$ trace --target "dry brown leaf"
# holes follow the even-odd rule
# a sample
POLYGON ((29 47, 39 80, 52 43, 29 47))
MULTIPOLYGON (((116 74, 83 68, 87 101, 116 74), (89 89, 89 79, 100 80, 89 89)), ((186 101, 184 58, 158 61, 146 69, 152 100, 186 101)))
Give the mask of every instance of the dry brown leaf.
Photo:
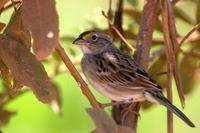
POLYGON ((96 129, 91 133, 135 133, 135 131, 128 127, 122 126, 117 125, 113 119, 109 116, 108 116, 104 110, 100 109, 91 109, 91 108, 86 110, 87 112, 90 116, 94 122, 96 126, 96 129))
POLYGON ((8 124, 11 116, 16 114, 16 112, 10 112, 12 111, 3 110, 1 107, 0 112, 0 125, 4 125, 8 124))
MULTIPOLYGON (((167 1, 163 1, 163 12, 162 10, 163 16, 163 31, 166 31, 164 32, 165 50, 166 57, 168 64, 168 75, 171 75, 171 71, 174 76, 176 83, 177 88, 180 101, 183 108, 184 108, 185 103, 185 99, 183 89, 182 83, 180 77, 179 71, 177 65, 175 54, 175 49, 177 49, 178 45, 176 38, 177 34, 176 33, 176 29, 175 24, 172 7, 170 6, 172 6, 169 0, 165 0, 167 1)), ((172 82, 172 76, 170 80, 168 77, 168 86, 170 86, 167 90, 168 92, 169 90, 172 91, 169 89, 170 87, 171 89, 171 85, 169 85, 169 81, 172 82)), ((167 98, 173 98, 171 97, 173 96, 169 97, 167 98)))
POLYGON ((22 6, 22 18, 25 25, 32 33, 32 36, 34 40, 33 45, 33 50, 39 60, 41 60, 47 57, 57 45, 58 43, 58 38, 59 34, 58 25, 58 18, 57 13, 55 7, 55 1, 53 0, 24 0, 22 6))
POLYGON ((61 100, 61 98, 58 85, 56 83, 52 82, 51 82, 53 86, 51 89, 51 92, 50 90, 52 97, 53 97, 51 102, 50 105, 52 109, 55 113, 60 113, 61 103, 62 105, 61 100))
POLYGON ((0 33, 2 31, 5 26, 5 24, 0 22, 0 33))
POLYGON ((4 6, 9 0, 1 0, 0 3, 0 11, 4 6))
POLYGON ((188 94, 193 91, 197 83, 199 83, 199 78, 200 74, 199 76, 200 69, 198 65, 198 63, 200 63, 199 59, 191 58, 190 56, 186 55, 182 60, 180 66, 181 76, 182 82, 183 80, 184 92, 186 94, 188 94))
POLYGON ((0 35, 0 57, 6 65, 11 71, 15 79, 19 82, 31 88, 38 99, 44 103, 52 103, 53 93, 52 89, 53 87, 42 64, 38 61, 37 60, 34 55, 29 52, 27 48, 16 41, 6 36, 0 35))
POLYGON ((22 21, 21 12, 21 8, 20 8, 15 12, 13 13, 8 25, 7 26, 5 30, 4 29, 4 34, 5 34, 15 40, 19 42, 25 46, 26 46, 26 48, 30 49, 31 45, 31 39, 30 32, 25 28, 23 23, 22 21))
POLYGON ((7 89, 8 87, 10 89, 12 85, 11 82, 11 78, 12 80, 11 75, 11 74, 8 68, 1 59, 0 57, 0 75, 3 80, 3 82, 7 89))

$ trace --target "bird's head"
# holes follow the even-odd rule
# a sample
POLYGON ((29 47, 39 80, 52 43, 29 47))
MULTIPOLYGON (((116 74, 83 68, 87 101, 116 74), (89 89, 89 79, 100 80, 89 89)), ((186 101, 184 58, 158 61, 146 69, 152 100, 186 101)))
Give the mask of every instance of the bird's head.
POLYGON ((92 31, 86 31, 80 34, 79 37, 74 40, 73 43, 74 44, 80 45, 81 49, 82 49, 83 53, 95 53, 103 51, 107 48, 112 45, 112 43, 110 39, 105 33, 98 31, 90 30, 92 31))

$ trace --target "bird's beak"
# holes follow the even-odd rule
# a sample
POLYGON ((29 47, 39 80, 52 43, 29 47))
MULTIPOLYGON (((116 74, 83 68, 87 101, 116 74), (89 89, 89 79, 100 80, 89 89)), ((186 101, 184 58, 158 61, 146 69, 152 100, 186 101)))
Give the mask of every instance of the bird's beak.
POLYGON ((72 43, 72 44, 76 44, 80 45, 85 43, 85 40, 80 37, 76 38, 72 43))

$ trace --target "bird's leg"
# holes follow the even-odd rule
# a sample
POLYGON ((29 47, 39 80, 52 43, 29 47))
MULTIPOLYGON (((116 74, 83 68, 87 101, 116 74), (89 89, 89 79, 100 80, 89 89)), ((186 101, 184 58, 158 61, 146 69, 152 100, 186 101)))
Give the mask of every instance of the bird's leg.
POLYGON ((133 99, 131 98, 129 99, 128 99, 121 101, 115 101, 110 103, 106 103, 102 104, 100 103, 101 108, 105 108, 106 107, 118 105, 128 103, 132 103, 133 99))
POLYGON ((124 109, 121 113, 122 121, 123 122, 128 114, 131 113, 132 113, 139 116, 140 118, 140 114, 137 112, 133 111, 133 109, 135 106, 135 104, 133 103, 127 106, 129 107, 125 108, 124 109))

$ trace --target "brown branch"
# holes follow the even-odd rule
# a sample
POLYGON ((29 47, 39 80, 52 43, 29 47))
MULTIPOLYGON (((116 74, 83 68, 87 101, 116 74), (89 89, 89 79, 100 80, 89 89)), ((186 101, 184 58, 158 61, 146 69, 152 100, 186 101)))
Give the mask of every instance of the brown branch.
POLYGON ((192 30, 189 31, 182 39, 179 43, 177 49, 175 49, 175 53, 177 53, 180 49, 181 45, 193 34, 196 30, 200 29, 200 21, 199 23, 195 25, 192 29, 192 30))
POLYGON ((124 0, 118 0, 117 6, 117 10, 115 11, 114 26, 119 30, 122 35, 123 35, 123 30, 122 25, 123 21, 122 16, 123 18, 123 8, 124 4, 123 6, 124 0))
MULTIPOLYGON (((178 37, 176 37, 177 35, 176 28, 175 24, 173 11, 171 2, 169 0, 167 1, 168 3, 169 19, 169 25, 170 35, 172 47, 173 52, 172 53, 176 53, 174 51, 179 48, 178 43, 176 39, 178 37)), ((180 101, 183 108, 184 108, 185 104, 185 99, 184 95, 183 86, 180 76, 180 75, 176 61, 176 59, 175 54, 173 54, 172 57, 172 61, 173 73, 176 83, 177 88, 180 101)))
MULTIPOLYGON (((152 37, 154 28, 158 18, 159 10, 159 0, 147 0, 145 6, 144 6, 141 18, 141 25, 139 33, 137 37, 137 44, 135 58, 138 63, 145 69, 147 69, 148 65, 148 61, 150 49, 152 42, 152 37)), ((133 119, 131 122, 135 124, 134 127, 135 131, 136 131, 138 119, 138 115, 131 115, 131 114, 127 117, 131 117, 128 119, 133 119)), ((142 103, 135 103, 135 107, 133 109, 134 112, 139 112, 141 104, 142 103)))
POLYGON ((90 103, 92 107, 96 108, 100 108, 100 105, 95 98, 89 89, 88 86, 82 78, 79 73, 74 66, 67 55, 64 50, 59 43, 58 46, 54 49, 56 49, 56 51, 63 61, 73 77, 74 77, 81 89, 83 94, 86 96, 90 103))
MULTIPOLYGON (((167 91, 167 95, 168 99, 172 102, 172 78, 173 68, 172 66, 173 62, 173 58, 176 58, 173 56, 174 54, 172 46, 172 42, 173 43, 170 37, 170 19, 169 14, 170 16, 169 9, 169 1, 167 0, 163 0, 162 3, 162 12, 163 26, 164 36, 164 40, 165 46, 164 44, 165 50, 165 54, 167 59, 168 69, 168 75, 167 73, 168 80, 167 91)), ((168 133, 173 133, 173 116, 172 112, 171 112, 167 110, 167 128, 168 133)))
POLYGON ((136 53, 135 58, 138 62, 143 68, 147 68, 148 64, 148 60, 150 48, 152 43, 152 38, 153 30, 155 26, 155 24, 158 18, 159 6, 159 0, 147 0, 147 2, 143 10, 141 21, 141 27, 139 33, 137 37, 137 45, 136 49, 137 49, 136 53))
MULTIPOLYGON (((112 20, 113 15, 112 8, 112 0, 109 0, 109 8, 107 14, 107 15, 110 21, 111 20, 112 20)), ((108 20, 109 29, 111 29, 111 26, 108 20)))
MULTIPOLYGON (((139 34, 137 40, 137 44, 136 59, 140 64, 142 66, 147 69, 149 53, 152 41, 152 36, 154 28, 158 15, 159 4, 159 0, 147 0, 147 2, 144 7, 141 20, 141 25, 139 34)), ((140 108, 141 103, 134 103, 134 105, 132 105, 132 111, 128 113, 125 117, 123 115, 121 118, 120 114, 126 109, 128 105, 124 104, 117 107, 116 106, 118 112, 115 112, 115 114, 113 114, 113 116, 118 124, 127 126, 132 128, 136 131, 138 119, 138 116, 140 108)))
MULTIPOLYGON (((200 36, 198 32, 195 36, 190 36, 193 35, 196 30, 198 30, 197 26, 200 26, 200 22, 192 28, 192 30, 191 30, 183 37, 179 37, 176 39, 178 43, 177 49, 175 49, 175 53, 176 55, 179 51, 183 51, 181 49, 182 44, 185 43, 192 43, 190 44, 194 45, 200 42, 200 36)), ((163 47, 157 50, 152 53, 149 59, 151 61, 156 57, 164 54, 164 49, 163 47)), ((153 42, 153 44, 162 44, 165 42, 161 39, 155 39, 151 42, 153 42)))
POLYGON ((102 11, 102 15, 107 19, 111 27, 119 37, 126 45, 130 50, 134 52, 136 50, 132 47, 133 46, 128 43, 128 42, 119 31, 112 23, 110 19, 109 21, 109 19, 106 15, 104 11, 102 11))
MULTIPOLYGON (((171 63, 168 67, 167 78, 168 79, 167 82, 167 97, 169 101, 173 102, 172 91, 172 85, 173 71, 172 72, 173 69, 171 63)), ((168 115, 167 120, 167 132, 169 133, 173 133, 173 113, 169 110, 167 110, 167 117, 168 115)))

